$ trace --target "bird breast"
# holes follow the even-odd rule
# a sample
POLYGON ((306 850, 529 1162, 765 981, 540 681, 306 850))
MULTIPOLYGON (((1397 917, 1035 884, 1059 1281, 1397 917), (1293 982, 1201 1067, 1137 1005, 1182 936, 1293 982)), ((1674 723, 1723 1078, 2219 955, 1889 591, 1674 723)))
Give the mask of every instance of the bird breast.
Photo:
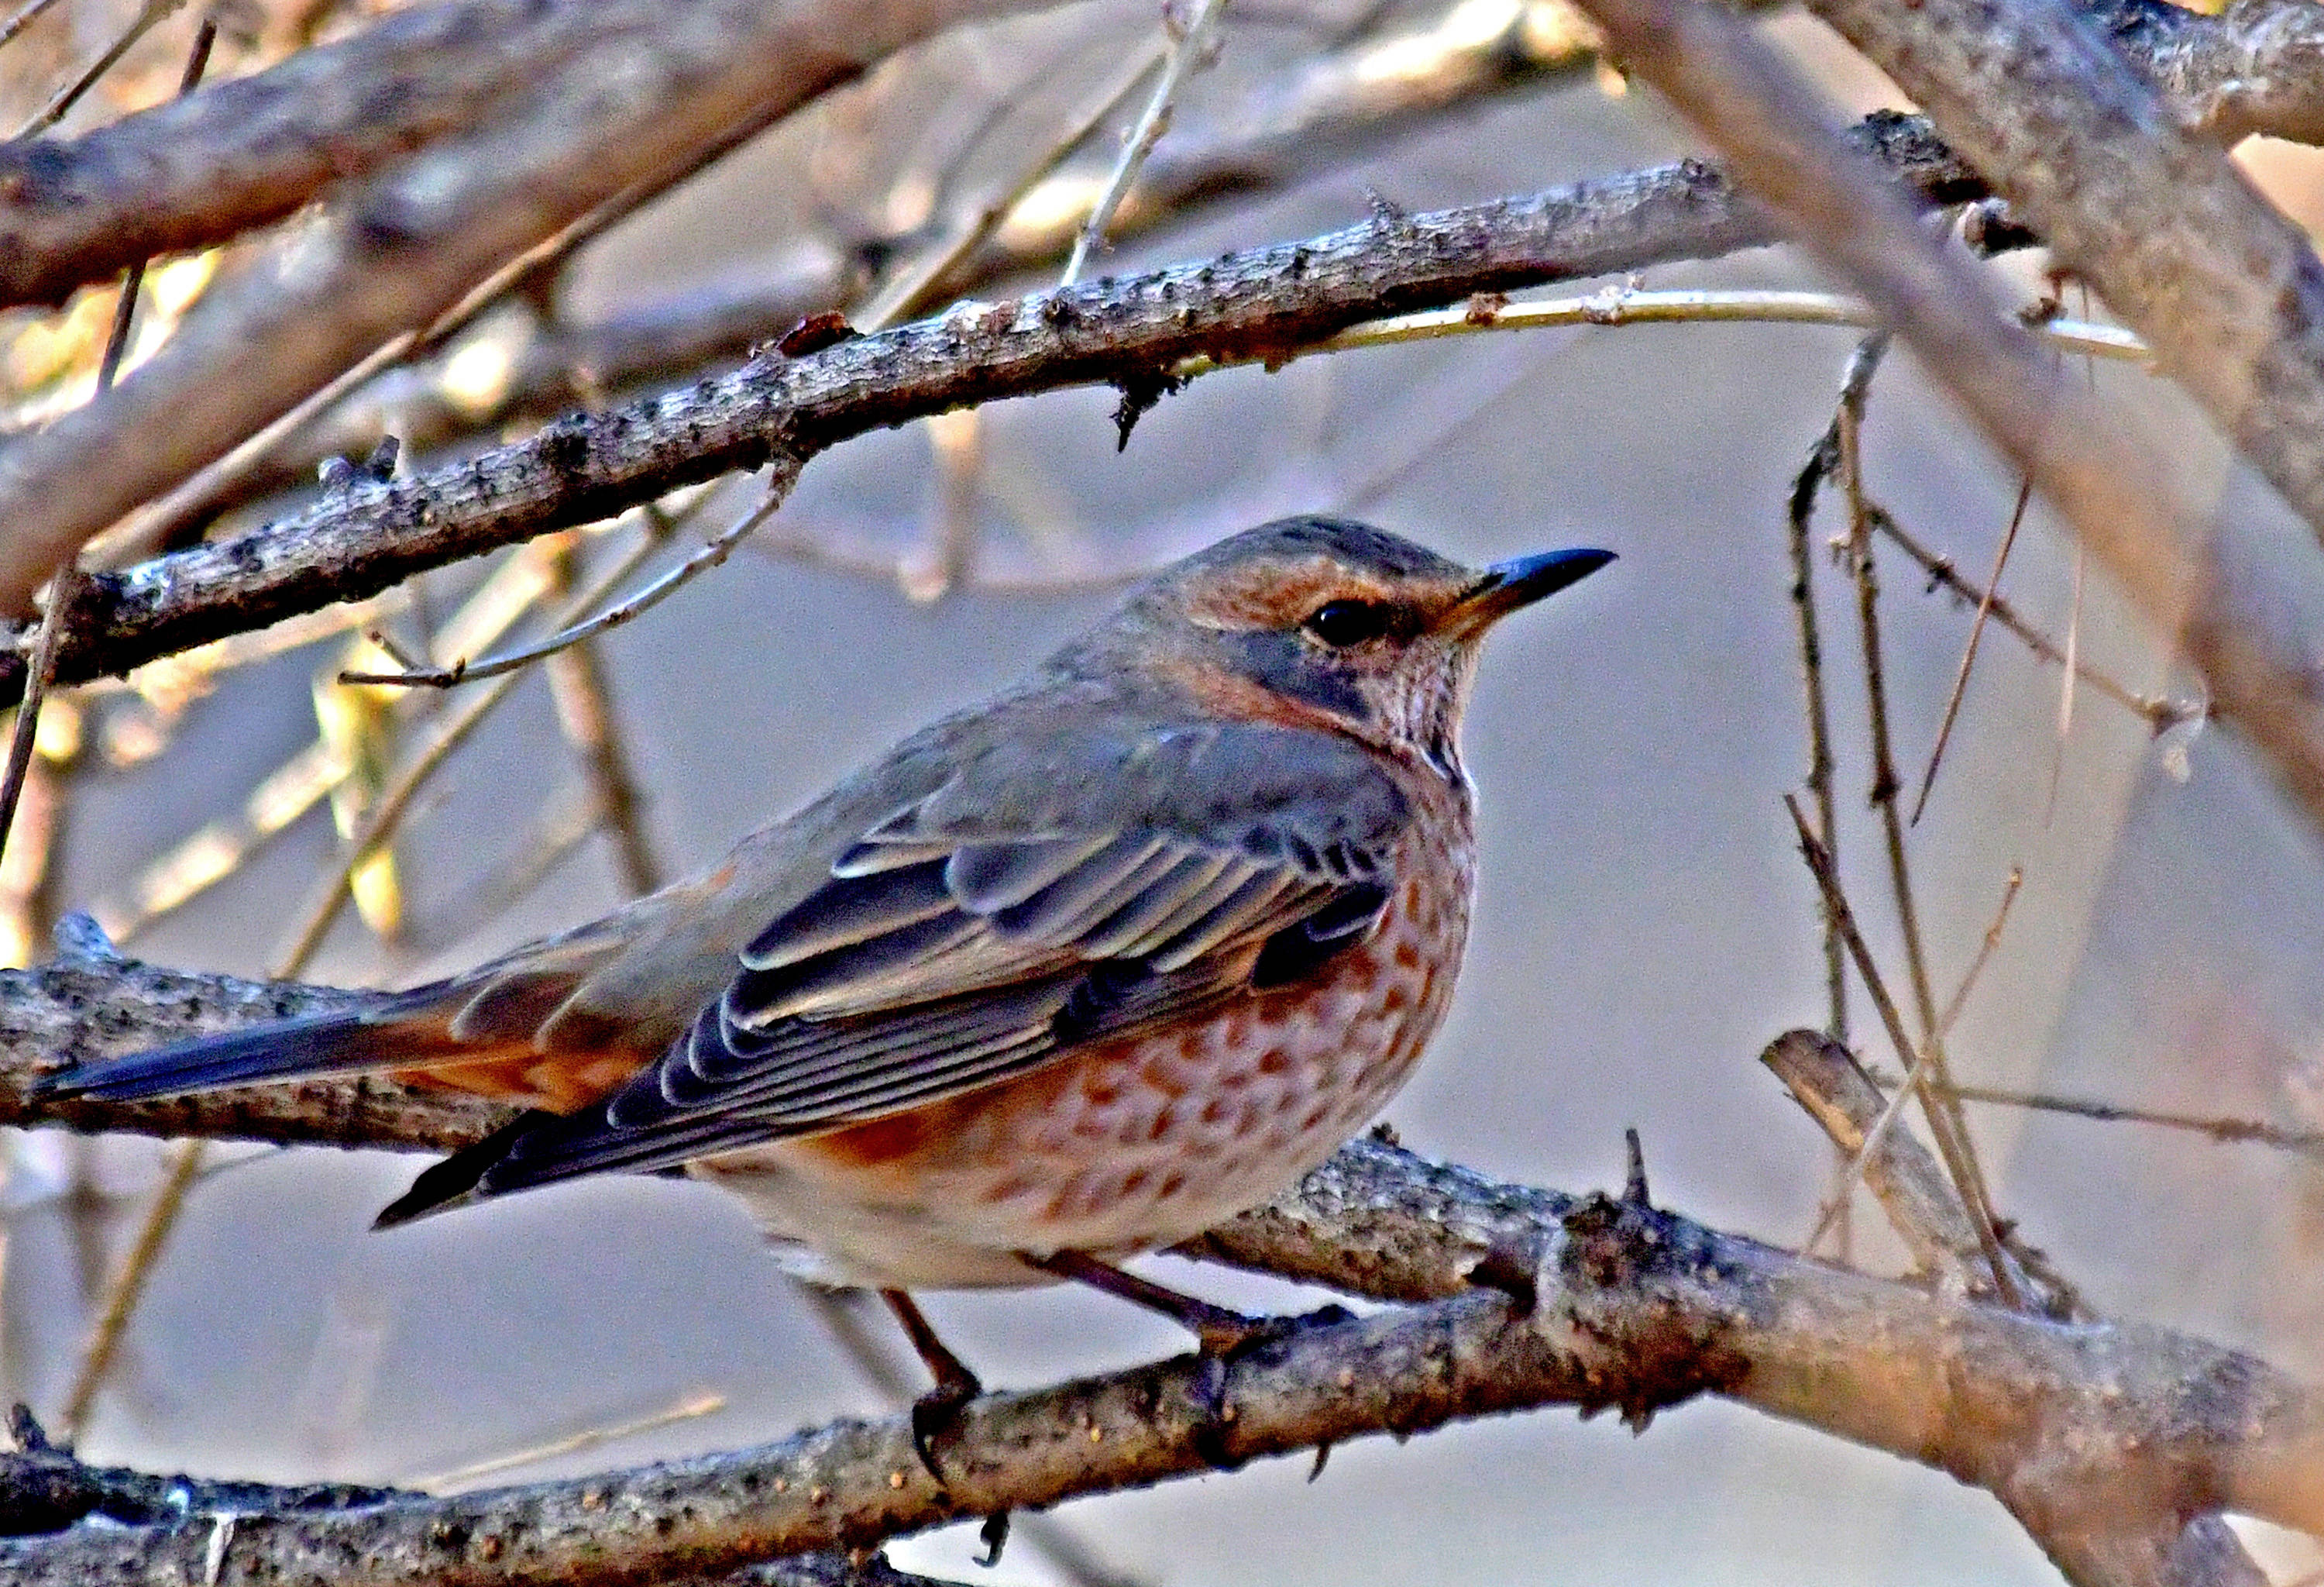
POLYGON ((1466 941, 1473 871, 1465 800, 1443 783, 1397 854, 1397 884, 1375 931, 1305 980, 1259 992, 1164 1029, 1093 1044, 1019 1079, 841 1130, 747 1149, 696 1165, 695 1172, 745 1197, 792 1267, 816 1279, 918 1288, 1044 1282, 1009 1254, 1075 1250, 1118 1257, 1183 1241, 1278 1194, 1359 1130, 1403 1084, 1444 1015, 1466 941))

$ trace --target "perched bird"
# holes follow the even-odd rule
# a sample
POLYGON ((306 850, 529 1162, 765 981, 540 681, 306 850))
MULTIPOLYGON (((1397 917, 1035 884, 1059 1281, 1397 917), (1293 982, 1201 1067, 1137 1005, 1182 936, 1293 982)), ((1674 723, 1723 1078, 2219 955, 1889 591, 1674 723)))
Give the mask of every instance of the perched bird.
POLYGON ((809 1278, 881 1289, 938 1380, 921 1409, 929 1424, 978 1389, 908 1299, 909 1289, 1086 1281, 1174 1316, 1214 1352, 1231 1352, 1268 1326, 1122 1272, 1116 1260, 1188 1238, 1278 1193, 1356 1132, 1402 1084, 1445 1012, 1468 930, 1473 871, 1472 796, 1457 741, 1482 635, 1496 620, 1595 572, 1611 553, 1565 549, 1472 570, 1373 527, 1307 516, 1253 528, 1165 568, 1013 688, 927 727, 791 817, 743 840, 718 867, 571 931, 357 1010, 285 1020, 57 1073, 48 1091, 115 1099, 369 1071, 525 1104, 515 1122, 424 1172, 380 1224, 604 1170, 683 1170, 742 1195, 787 1266, 809 1278))

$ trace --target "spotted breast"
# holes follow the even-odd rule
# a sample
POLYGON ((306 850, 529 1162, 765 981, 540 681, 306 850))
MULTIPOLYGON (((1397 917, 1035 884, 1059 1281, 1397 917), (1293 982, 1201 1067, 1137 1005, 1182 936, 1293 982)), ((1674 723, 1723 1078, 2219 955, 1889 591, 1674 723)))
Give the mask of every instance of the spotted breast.
POLYGON ((1413 764, 1403 780, 1417 813, 1394 859, 1397 884, 1371 934, 1337 955, 1315 979, 1247 996, 1197 1023, 1102 1044, 1001 1086, 828 1134, 768 1143, 695 1162, 688 1171, 742 1197, 788 1269, 816 1281, 900 1288, 1007 1287, 1049 1281, 1014 1255, 1074 1250, 1120 1257, 1178 1242, 1273 1195, 1353 1136, 1401 1087, 1443 1018, 1465 945, 1473 883, 1471 794, 1461 769, 1413 764))

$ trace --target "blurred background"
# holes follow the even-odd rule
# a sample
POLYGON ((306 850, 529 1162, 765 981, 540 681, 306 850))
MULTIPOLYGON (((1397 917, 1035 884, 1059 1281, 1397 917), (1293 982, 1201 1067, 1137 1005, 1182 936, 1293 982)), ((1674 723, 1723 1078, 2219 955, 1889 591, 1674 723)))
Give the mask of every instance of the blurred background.
MULTIPOLYGON (((1779 1030, 1828 1019, 1815 895, 1781 806, 1809 757, 1784 505, 1792 477, 1827 424, 1854 332, 1763 323, 1554 328, 1356 352, 1205 377, 1149 414, 1118 455, 1109 392, 1063 393, 867 438, 816 461, 776 521, 727 563, 595 646, 588 679, 528 675, 431 782, 303 973, 338 984, 409 983, 606 910, 641 881, 686 874, 920 722, 1011 678, 1154 563, 1278 512, 1350 512, 1473 561, 1584 542, 1618 550, 1616 567, 1496 634, 1466 736, 1483 813, 1478 926, 1452 1021, 1389 1117, 1407 1145, 1514 1179, 1580 1190, 1618 1181, 1625 1126, 1639 1129, 1657 1200, 1716 1225, 1796 1246, 1830 1176, 1831 1149, 1754 1059, 1779 1030), (605 704, 615 770, 573 719, 605 704), (604 819, 608 787, 634 792, 633 828, 604 819)), ((669 1182, 594 1181, 374 1236, 364 1229, 418 1158, 209 1148, 79 1432, 89 1459, 262 1478, 475 1485, 763 1441, 822 1419, 893 1407, 715 1192, 669 1182)), ((1962 979, 2018 866, 2024 885, 1950 1043, 1963 1081, 2151 1109, 2324 1130, 2324 907, 2317 843, 2224 734, 2152 723, 1990 630, 1909 857, 1940 1003, 1962 979)), ((1316 1483, 1297 1461, 1072 1506, 985 1572, 966 1528, 898 1545, 897 1564, 982 1582, 1306 1583, 1523 1578, 1720 1582, 2047 1582, 2054 1573, 1993 1500, 1940 1475, 1708 1401, 1664 1415, 1644 1436, 1552 1413, 1342 1448, 1316 1483)), ((55 706, 2 894, 18 954, 40 955, 59 909, 93 909, 137 956, 253 975, 278 968, 317 881, 439 699, 333 684, 374 625, 412 645, 551 604, 622 550, 634 522, 441 572, 308 643, 158 668, 55 706)), ((693 320, 819 280, 858 314, 947 225, 1026 188, 992 247, 1029 260, 1105 174, 1163 38, 1152 5, 1102 3, 944 38, 840 93, 626 221, 383 396, 346 433, 415 435, 459 379, 490 393, 543 333, 693 320)), ((2104 1313, 2197 1332, 2324 1373, 2324 1180, 2313 1158, 2166 1130, 1977 1104, 1971 1117, 1998 1204, 2104 1313)), ((1365 138, 1296 132, 1261 182, 1138 220, 1092 275, 1298 237, 1362 219, 1372 194, 1416 211, 1674 159, 1692 145, 1650 97, 1586 64, 1522 71, 1365 138)), ((33 1132, 7 1140, 0 1396, 62 1416, 107 1291, 173 1159, 164 1144, 33 1132)), ((1569 20, 1532 1, 1237 3, 1154 160, 1285 117, 1320 60, 1390 84, 1463 44, 1551 60, 1569 20)), ((1980 583, 2009 521, 2016 486, 1900 353, 1877 376, 1864 436, 1864 484, 1912 534, 1980 583)), ((1099 1296, 935 1296, 931 1315, 991 1383, 1028 1385, 1181 1350, 1177 1333, 1099 1296)), ((1900 941, 1872 811, 1861 640, 1832 497, 1812 537, 1846 874, 1874 946, 1902 984, 1900 941)), ((2194 687, 2035 506, 2002 585, 2024 618, 2135 695, 2184 702, 2194 687)), ((2320 614, 2309 537, 2172 393, 2131 365, 2091 375, 2163 414, 2238 567, 2303 626, 2320 614)), ((1969 634, 1971 612, 1883 540, 1881 623, 1898 767, 1917 786, 1969 634)), ((60 314, 0 319, 17 425, 80 396, 114 301, 93 291, 60 314)), ((66 0, 0 57, 24 115, 138 7, 66 0)), ((164 22, 73 113, 68 130, 174 90, 192 13, 164 22)), ((314 4, 234 12, 215 71, 245 69, 367 13, 314 4)), ((1900 99, 1812 22, 1775 13, 1764 23, 1853 113, 1900 99)), ((1784 251, 1652 272, 1640 288, 1817 286, 1784 251)), ((2242 155, 2295 216, 2324 201, 2312 152, 2254 144, 2242 155)), ((1157 1275, 1237 1305, 1313 1304, 1246 1277, 1157 1258, 1157 1275)), ((150 337, 233 258, 159 269, 147 287, 150 337)), ((664 562, 748 505, 732 484, 693 504, 664 562)), ((231 529, 298 499, 282 478, 208 515, 231 529)), ((1897 1266, 1868 1201, 1853 1219, 1858 1260, 1897 1266)), ((1019 275, 991 264, 983 296, 1056 279, 1047 256, 1019 275)), ((1850 1026, 1868 1059, 1895 1065, 1860 996, 1850 1026)), ((2039 255, 2002 263, 2029 303, 2045 291, 2039 255)), ((498 439, 498 417, 442 429, 447 446, 498 439)), ((2261 1557, 2297 1576, 2307 1555, 2271 1536, 2261 1557)))

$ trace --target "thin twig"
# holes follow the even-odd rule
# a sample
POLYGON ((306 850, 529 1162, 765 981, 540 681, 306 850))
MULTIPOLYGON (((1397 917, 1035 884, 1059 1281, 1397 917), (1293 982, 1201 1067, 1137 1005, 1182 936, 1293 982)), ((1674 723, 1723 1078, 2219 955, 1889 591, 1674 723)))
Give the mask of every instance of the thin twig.
MULTIPOLYGON (((2204 714, 2201 706, 2135 693, 2095 667, 2077 662, 2076 676, 2112 701, 2143 718, 2155 734, 2204 714)), ((1982 592, 1963 579, 1948 558, 1932 550, 1875 503, 1873 510, 1874 526, 1921 566, 1933 589, 1941 588, 1965 604, 1979 604, 1982 592)), ((1990 604, 1992 620, 2017 639, 2039 660, 2063 667, 2067 660, 2064 650, 2023 616, 2006 598, 1995 593, 1990 604)))
MULTIPOLYGON (((336 865, 305 906, 285 961, 300 964, 318 948, 346 900, 349 868, 400 823, 421 787, 521 679, 521 673, 512 668, 500 671, 486 687, 466 697, 458 708, 438 720, 429 738, 384 788, 358 833, 343 847, 344 863, 336 865)), ((724 541, 726 551, 775 512, 798 475, 797 461, 779 456, 770 464, 765 497, 712 542, 714 548, 724 541)), ((568 623, 611 596, 651 551, 656 542, 648 537, 568 606, 558 621, 568 623)))
POLYGON ((622 1439, 717 1413, 728 1405, 727 1396, 716 1390, 698 1390, 661 1409, 616 1423, 595 1426, 489 1458, 401 1481, 396 1485, 434 1492, 463 1486, 481 1479, 596 1447, 622 1439))
MULTIPOLYGON (((78 558, 69 559, 54 574, 24 694, 17 708, 5 774, 0 774, 0 856, 4 854, 36 743, 39 716, 47 688, 53 683, 59 645, 82 581, 78 558)), ((125 351, 145 268, 141 262, 126 271, 96 380, 99 393, 112 387, 125 351)), ((180 97, 199 85, 217 32, 215 20, 206 17, 197 32, 180 86, 180 97)), ((150 0, 144 14, 146 28, 184 0, 150 0)), ((141 27, 120 46, 123 51, 143 32, 141 27)))
POLYGON ((853 320, 862 330, 881 330, 918 309, 933 288, 992 238, 1017 208, 1136 86, 1165 58, 1167 45, 1158 39, 1144 52, 1131 56, 1117 77, 1101 87, 1067 122, 1040 157, 1026 163, 1016 180, 978 211, 970 223, 941 245, 923 251, 881 285, 853 320))
MULTIPOLYGON (((1840 927, 1854 963, 1902 1064, 1910 1072, 1916 1051, 1858 927, 1829 855, 1809 827, 1795 798, 1787 793, 1783 800, 1794 823, 1802 853, 1840 927)), ((1981 1250, 1993 1274, 1998 1294, 2014 1308, 2024 1303, 2007 1272, 2007 1259, 1992 1223, 1972 1216, 1981 1250)), ((1958 1147, 1942 1125, 1943 1110, 1928 1108, 1932 1137, 1957 1187, 1967 1179, 1967 1167, 1957 1161, 1958 1147)))
POLYGON ((60 640, 69 623, 70 608, 83 581, 77 561, 60 567, 51 581, 23 697, 16 709, 5 773, 0 773, 0 857, 4 854, 36 744, 39 716, 45 694, 54 680, 60 640))
POLYGON ((180 1142, 172 1155, 166 1178, 149 1206, 136 1239, 109 1286, 105 1305, 86 1348, 60 1422, 67 1442, 78 1442, 97 1395, 116 1360, 119 1346, 153 1269, 198 1174, 208 1143, 198 1140, 180 1142))
POLYGON ((1940 1035, 1950 1035, 1991 956, 1997 948, 2007 918, 2023 885, 2023 869, 2013 864, 2006 878, 2003 895, 1970 964, 1940 1019, 1938 1028, 1940 1035))
MULTIPOLYGON (((650 892, 661 885, 662 872, 643 827, 641 803, 618 713, 613 703, 600 648, 586 639, 546 659, 544 668, 559 727, 580 764, 597 820, 612 841, 622 888, 633 897, 650 892)), ((670 525, 666 515, 657 513, 649 518, 650 531, 666 535, 670 525)), ((556 558, 561 575, 571 571, 574 558, 568 546, 556 558)))
MULTIPOLYGON (((1059 284, 1067 287, 1078 281, 1091 254, 1104 245, 1107 227, 1140 168, 1167 127, 1175 97, 1185 77, 1202 67, 1224 0, 1194 0, 1194 13, 1176 34, 1158 80, 1073 247, 1059 284)), ((1173 25, 1166 10, 1165 27, 1173 25)))
POLYGON ((2252 1143, 2324 1159, 2324 1131, 2287 1128, 2255 1120, 2190 1114, 2047 1093, 1957 1084, 1948 1088, 1950 1095, 1962 1102, 2006 1106, 2083 1118, 2098 1121, 2134 1122, 2199 1134, 2221 1144, 2252 1143))
POLYGON ((55 4, 57 0, 27 0, 23 5, 0 23, 0 48, 4 48, 55 4))
MULTIPOLYGON (((2021 484, 1990 572, 1978 600, 1976 615, 1942 714, 1909 822, 1916 826, 1925 808, 1963 699, 1984 632, 1997 600, 1998 586, 2032 494, 2033 480, 2030 473, 2021 476, 2021 484)), ((2071 659, 2060 658, 2071 669, 2071 659)))
MULTIPOLYGON (((1886 1098, 1877 1118, 1854 1152, 1841 1150, 1841 1163, 1819 1212, 1817 1223, 1802 1250, 1812 1255, 1826 1232, 1844 1220, 1856 1185, 1876 1160, 1898 1116, 1911 1098, 1931 1084, 1928 1061, 1937 1047, 1932 1040, 1914 1056, 1902 1084, 1886 1098)), ((1938 1038, 1948 1035, 2000 938, 2006 919, 2022 885, 2022 872, 2013 866, 2006 883, 2003 898, 1976 955, 1938 1025, 1938 1038)))
MULTIPOLYGON (((1913 1061, 1914 1078, 1949 1076, 1897 803, 1899 782, 1895 768, 1886 684, 1885 650, 1878 621, 1879 586, 1872 544, 1871 511, 1863 480, 1861 427, 1873 374, 1888 343, 1885 333, 1876 333, 1860 345, 1845 377, 1834 422, 1840 475, 1849 511, 1849 549, 1857 586, 1873 771, 1869 799, 1880 817, 1892 893, 1906 957, 1909 981, 1923 1032, 1923 1047, 1913 1061)), ((1932 1099, 1925 1090, 1918 1092, 1932 1114, 1932 1130, 1952 1138, 1953 1145, 1941 1155, 1959 1179, 1958 1191, 1972 1220, 1998 1230, 1972 1138, 1956 1105, 1932 1099)))
POLYGON ((464 660, 444 667, 389 673, 342 671, 337 680, 342 684, 450 688, 464 682, 503 677, 631 621, 657 605, 701 573, 723 565, 739 544, 771 517, 781 503, 785 491, 772 488, 763 501, 682 562, 654 579, 632 596, 585 620, 567 626, 540 642, 472 664, 464 660))
POLYGON ((14 134, 17 138, 26 138, 52 126, 149 32, 185 5, 187 0, 146 0, 138 14, 78 77, 60 90, 14 134))

